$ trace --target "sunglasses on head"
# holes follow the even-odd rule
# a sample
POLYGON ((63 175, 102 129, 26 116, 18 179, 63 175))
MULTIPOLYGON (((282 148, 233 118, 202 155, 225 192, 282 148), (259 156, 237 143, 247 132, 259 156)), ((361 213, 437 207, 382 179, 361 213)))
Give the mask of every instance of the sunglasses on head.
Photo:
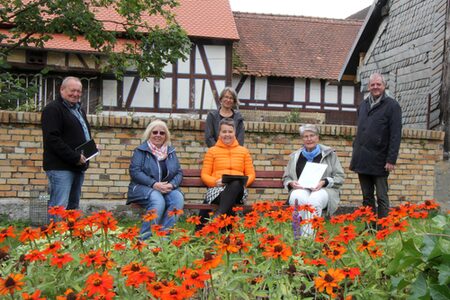
POLYGON ((152 131, 153 136, 154 135, 158 135, 158 134, 162 136, 164 136, 166 134, 165 131, 160 131, 154 130, 156 131, 152 131))

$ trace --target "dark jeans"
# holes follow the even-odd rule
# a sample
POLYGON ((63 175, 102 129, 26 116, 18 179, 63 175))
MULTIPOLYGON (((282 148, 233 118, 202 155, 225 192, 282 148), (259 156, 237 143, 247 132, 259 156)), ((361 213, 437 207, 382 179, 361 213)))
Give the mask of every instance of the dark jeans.
MULTIPOLYGON (((233 215, 232 209, 234 205, 240 203, 244 193, 244 187, 241 181, 236 180, 231 182, 227 184, 225 188, 220 194, 217 198, 212 201, 212 204, 218 204, 219 206, 213 217, 218 216, 224 214, 229 215, 233 215)), ((196 229, 197 230, 201 229, 206 222, 209 217, 209 210, 200 210, 199 215, 201 218, 201 223, 203 224, 197 226, 196 229)))
POLYGON ((358 174, 363 196, 363 206, 370 206, 377 217, 378 215, 378 219, 383 218, 387 216, 389 211, 388 183, 387 178, 389 176, 377 176, 361 174, 358 174), (374 192, 376 191, 377 202, 375 204, 375 199, 374 192))

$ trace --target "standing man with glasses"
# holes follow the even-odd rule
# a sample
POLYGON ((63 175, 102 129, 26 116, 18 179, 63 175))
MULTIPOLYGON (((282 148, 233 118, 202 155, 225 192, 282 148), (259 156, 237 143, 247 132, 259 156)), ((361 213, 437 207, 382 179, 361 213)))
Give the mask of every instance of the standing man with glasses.
POLYGON ((89 164, 84 155, 77 152, 75 148, 91 139, 90 127, 84 111, 80 105, 80 100, 82 93, 82 84, 79 78, 73 77, 66 77, 63 81, 60 88, 60 96, 55 100, 46 105, 43 111, 41 120, 42 124, 44 153, 43 151, 43 167, 48 178, 50 198, 49 207, 62 206, 66 209, 78 209, 81 193, 81 189, 84 179, 84 174, 87 169, 89 164))
MULTIPOLYGON (((401 108, 396 100, 388 96, 385 92, 386 82, 382 75, 378 73, 375 73, 370 76, 368 89, 371 94, 363 101, 358 109, 358 128, 356 137, 353 143, 353 151, 350 169, 358 174, 363 196, 363 205, 371 207, 378 219, 386 217, 389 211, 388 184, 387 180, 390 172, 394 170, 398 156, 401 140, 402 121, 401 108), (376 191, 377 202, 375 203, 374 191, 376 191)), ((375 224, 373 222, 370 227, 375 228, 375 224)))

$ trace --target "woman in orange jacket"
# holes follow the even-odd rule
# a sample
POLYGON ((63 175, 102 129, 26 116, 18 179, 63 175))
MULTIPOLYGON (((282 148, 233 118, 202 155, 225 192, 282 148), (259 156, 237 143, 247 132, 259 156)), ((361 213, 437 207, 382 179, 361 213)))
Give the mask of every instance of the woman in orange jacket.
MULTIPOLYGON (((209 148, 204 158, 201 174, 201 180, 208 186, 205 202, 220 205, 214 216, 224 214, 231 215, 233 206, 243 202, 247 195, 246 187, 250 186, 255 179, 255 172, 251 156, 249 150, 239 144, 235 136, 235 124, 233 119, 229 118, 223 118, 219 124, 219 138, 214 147, 209 148), (230 177, 226 182, 222 182, 224 175, 239 175, 230 177)), ((204 224, 208 215, 208 211, 202 210, 200 215, 204 224)), ((198 229, 203 226, 199 226, 198 229)))

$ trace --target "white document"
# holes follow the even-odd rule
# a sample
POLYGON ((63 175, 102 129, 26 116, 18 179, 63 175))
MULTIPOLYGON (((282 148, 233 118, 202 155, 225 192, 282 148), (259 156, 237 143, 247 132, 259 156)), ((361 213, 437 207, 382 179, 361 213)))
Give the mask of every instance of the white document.
POLYGON ((298 181, 298 182, 303 188, 312 189, 316 187, 322 178, 323 175, 328 166, 327 164, 323 164, 310 162, 306 162, 306 164, 302 172, 298 181))

